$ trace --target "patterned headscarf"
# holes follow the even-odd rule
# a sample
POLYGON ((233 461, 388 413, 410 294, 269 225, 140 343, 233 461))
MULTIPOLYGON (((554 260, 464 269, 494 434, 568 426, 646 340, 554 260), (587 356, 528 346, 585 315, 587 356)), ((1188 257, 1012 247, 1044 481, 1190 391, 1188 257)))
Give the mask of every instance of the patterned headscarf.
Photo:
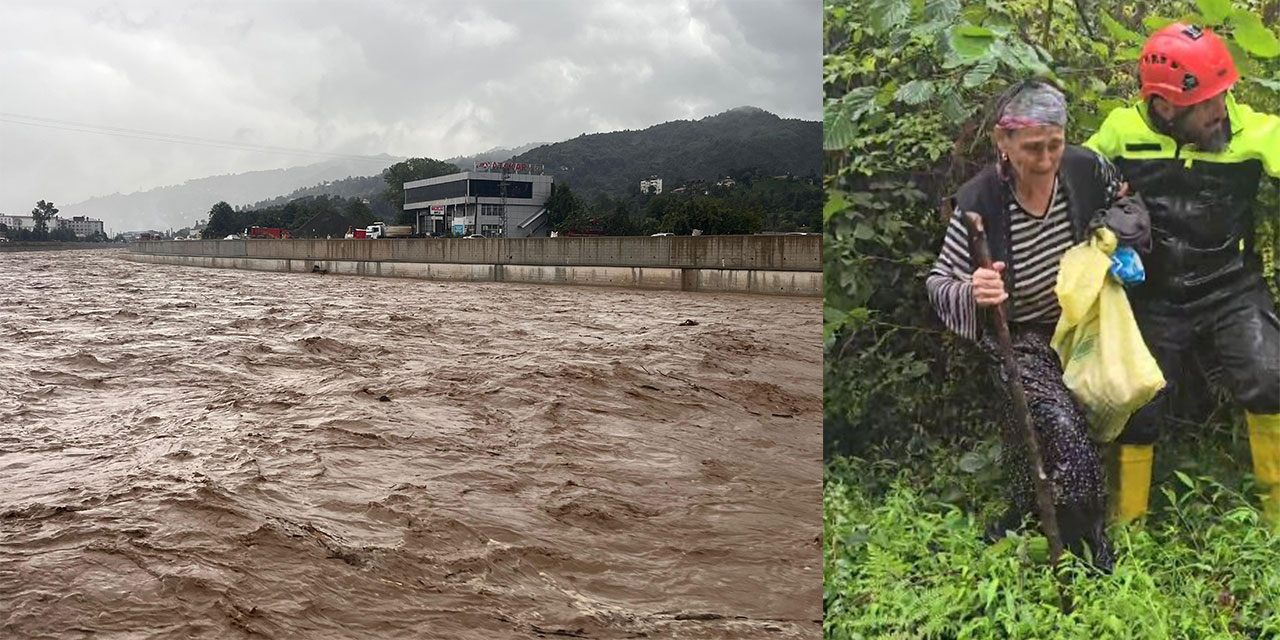
POLYGON ((1064 95, 1052 85, 1038 81, 1027 81, 1018 86, 999 112, 996 127, 1008 130, 1039 126, 1051 125, 1065 127, 1067 120, 1067 108, 1064 95))

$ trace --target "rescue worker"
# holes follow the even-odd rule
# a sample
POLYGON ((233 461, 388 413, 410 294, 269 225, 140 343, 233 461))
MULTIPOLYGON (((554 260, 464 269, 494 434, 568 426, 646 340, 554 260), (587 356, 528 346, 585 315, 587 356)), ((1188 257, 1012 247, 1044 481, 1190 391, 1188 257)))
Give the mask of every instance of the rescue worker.
MULTIPOLYGON (((1003 373, 994 337, 983 332, 982 310, 1009 300, 1010 332, 1033 424, 1039 439, 1064 545, 1083 558, 1085 541, 1098 567, 1109 571, 1114 559, 1105 535, 1105 488, 1100 460, 1088 434, 1086 420, 1063 382, 1060 360, 1049 344, 1061 311, 1054 289, 1061 256, 1075 243, 1083 241, 1098 211, 1109 207, 1124 191, 1117 172, 1110 163, 1090 150, 1064 143, 1068 109, 1061 91, 1035 79, 1011 87, 997 103, 993 135, 999 157, 960 188, 940 254, 925 283, 936 314, 951 331, 979 343, 992 358, 993 371, 1003 373), (994 262, 992 269, 974 268, 961 216, 964 211, 981 214, 994 262)), ((1006 392, 1003 453, 1010 503, 1006 513, 986 530, 990 542, 1017 528, 1035 509, 1034 489, 1020 425, 1011 414, 1006 392)), ((1007 391, 1007 381, 996 380, 995 387, 1007 391)))
POLYGON ((1150 212, 1152 241, 1143 254, 1147 281, 1129 290, 1130 300, 1143 337, 1168 382, 1164 391, 1134 415, 1118 439, 1112 518, 1125 523, 1147 512, 1154 442, 1172 414, 1172 399, 1194 359, 1215 362, 1223 374, 1222 382, 1245 410, 1255 475, 1263 490, 1263 514, 1272 526, 1280 525, 1280 321, 1261 275, 1261 263, 1254 250, 1255 215, 1277 215, 1275 211, 1258 211, 1258 192, 1264 174, 1280 178, 1280 117, 1258 113, 1235 100, 1230 91, 1239 76, 1227 48, 1214 32, 1178 22, 1152 33, 1141 54, 1139 68, 1142 101, 1113 111, 1085 145, 1112 160, 1150 212))

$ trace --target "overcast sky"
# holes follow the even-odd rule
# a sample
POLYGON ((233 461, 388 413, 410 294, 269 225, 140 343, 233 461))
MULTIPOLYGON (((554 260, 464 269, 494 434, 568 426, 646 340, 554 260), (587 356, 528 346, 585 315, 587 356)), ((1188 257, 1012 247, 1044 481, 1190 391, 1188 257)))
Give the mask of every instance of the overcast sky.
MULTIPOLYGON (((628 0, 390 1, 98 2, 2 0, 0 8, 0 213, 26 215, 40 198, 70 205, 93 196, 140 191, 206 176, 311 164, 336 154, 450 157, 527 143, 561 141, 585 133, 641 128, 676 119, 695 119, 747 104, 787 117, 819 120, 821 108, 820 62, 821 4, 818 0, 628 0), (263 152, 262 146, 295 153, 263 152)), ((366 175, 375 175, 385 164, 372 162, 366 175)))

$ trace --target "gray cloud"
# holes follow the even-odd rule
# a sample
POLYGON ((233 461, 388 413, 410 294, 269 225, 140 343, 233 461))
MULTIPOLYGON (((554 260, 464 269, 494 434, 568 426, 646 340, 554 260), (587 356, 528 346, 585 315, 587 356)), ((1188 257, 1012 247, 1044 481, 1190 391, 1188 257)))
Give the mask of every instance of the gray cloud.
POLYGON ((678 0, 643 2, 620 0, 563 0, 476 2, 151 2, 0 2, 0 23, 12 27, 0 42, 0 112, 28 117, 0 116, 0 132, 0 213, 26 213, 39 198, 69 204, 96 195, 133 192, 204 176, 308 164, 318 158, 220 147, 218 141, 342 154, 448 157, 537 141, 558 141, 586 133, 644 127, 673 119, 698 118, 748 103, 784 116, 817 120, 820 115, 820 4, 813 0, 678 0), (82 131, 74 123, 198 138, 201 146, 151 140, 137 133, 108 136, 82 131))

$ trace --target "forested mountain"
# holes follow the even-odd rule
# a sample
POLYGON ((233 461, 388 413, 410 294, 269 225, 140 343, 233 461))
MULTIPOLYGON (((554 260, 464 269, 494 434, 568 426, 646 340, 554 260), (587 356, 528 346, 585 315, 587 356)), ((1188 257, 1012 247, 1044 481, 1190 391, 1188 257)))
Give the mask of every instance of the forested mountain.
POLYGON ((61 207, 64 217, 83 215, 101 219, 116 231, 179 228, 207 218, 212 205, 222 200, 234 206, 244 206, 312 185, 322 185, 326 182, 341 181, 352 176, 372 174, 380 182, 380 170, 401 159, 390 155, 373 157, 366 161, 334 160, 293 168, 222 175, 190 180, 180 185, 172 185, 135 193, 101 196, 61 207))
POLYGON ((513 148, 496 147, 477 154, 457 157, 446 159, 445 162, 451 163, 464 170, 472 169, 476 163, 481 162, 503 161, 538 147, 544 146, 549 143, 540 142, 521 145, 513 148))
POLYGON ((318 184, 297 189, 287 195, 283 195, 258 201, 244 208, 259 209, 286 204, 294 199, 316 196, 338 196, 342 198, 363 198, 371 200, 387 186, 380 172, 379 173, 370 176, 350 177, 338 180, 328 181, 318 184))
POLYGON ((555 175, 557 182, 570 184, 575 191, 587 196, 599 193, 622 195, 639 189, 639 180, 655 175, 672 185, 694 180, 714 181, 735 171, 756 168, 770 175, 818 176, 821 169, 822 126, 820 122, 782 118, 755 107, 742 107, 694 121, 674 121, 639 130, 583 135, 568 141, 542 146, 515 156, 514 161, 544 165, 547 172, 555 175))
MULTIPOLYGON (((670 188, 700 180, 711 184, 723 177, 751 172, 772 176, 788 174, 798 177, 818 177, 821 164, 821 123, 783 118, 753 107, 742 107, 694 121, 673 121, 644 129, 585 135, 555 144, 526 145, 509 149, 497 148, 470 156, 461 156, 445 161, 467 171, 478 161, 507 160, 545 165, 546 172, 587 199, 599 195, 630 200, 639 194, 639 181, 655 174, 670 188)), ((387 163, 379 168, 378 162, 332 161, 288 169, 209 177, 133 194, 98 197, 64 207, 65 215, 84 215, 104 219, 115 230, 179 228, 207 218, 212 204, 223 201, 240 210, 276 210, 297 199, 366 200, 374 216, 390 221, 396 217, 395 206, 380 197, 388 186, 382 174, 401 158, 381 156, 387 163)))

